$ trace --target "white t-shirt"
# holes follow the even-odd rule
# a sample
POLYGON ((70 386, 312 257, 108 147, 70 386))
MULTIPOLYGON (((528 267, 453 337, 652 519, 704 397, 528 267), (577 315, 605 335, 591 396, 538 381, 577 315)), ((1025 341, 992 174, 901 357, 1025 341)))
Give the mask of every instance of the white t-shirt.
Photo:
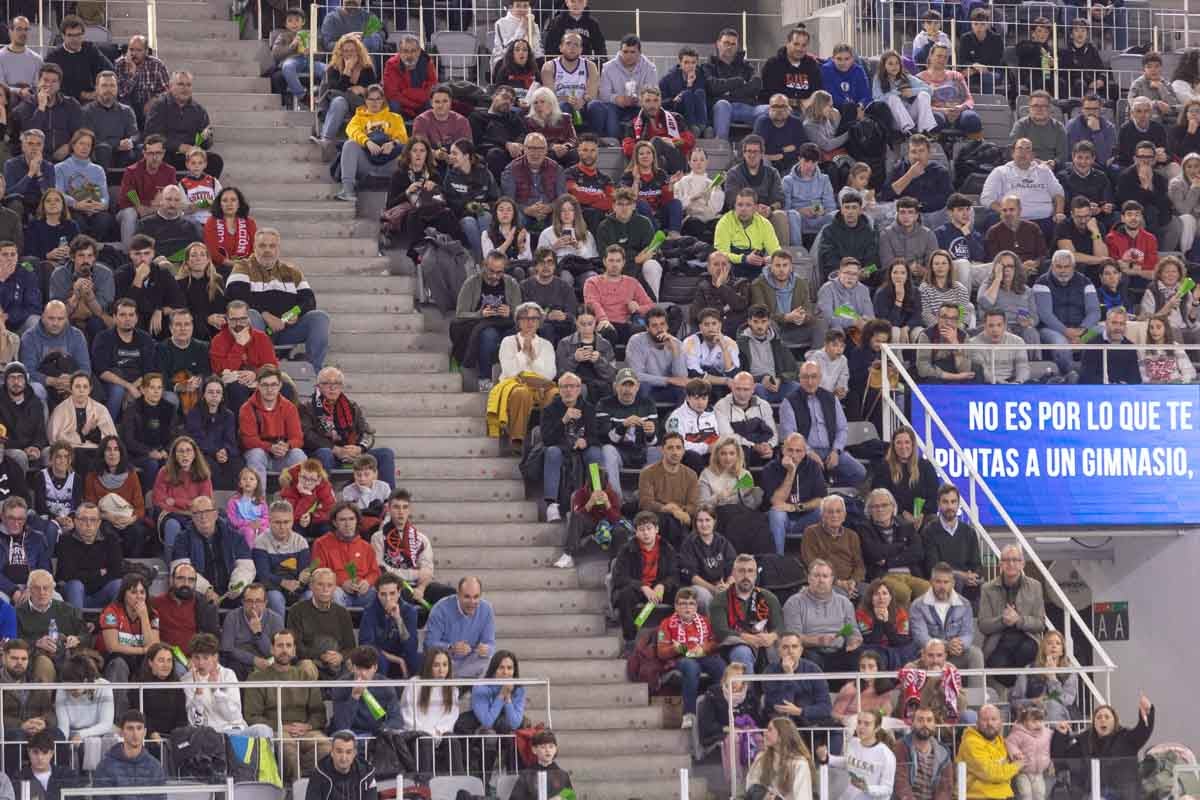
POLYGON ((857 788, 853 784, 849 784, 840 796, 840 800, 885 800, 892 796, 896 765, 895 756, 889 747, 878 741, 871 747, 864 746, 859 739, 853 738, 848 743, 843 756, 829 756, 829 764, 834 767, 845 769, 851 777, 859 778, 867 787, 865 792, 857 788))

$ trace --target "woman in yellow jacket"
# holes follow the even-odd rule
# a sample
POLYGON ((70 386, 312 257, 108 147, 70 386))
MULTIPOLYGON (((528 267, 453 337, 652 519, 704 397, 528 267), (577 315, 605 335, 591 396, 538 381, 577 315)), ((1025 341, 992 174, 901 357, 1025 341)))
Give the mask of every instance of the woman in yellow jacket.
POLYGON ((356 182, 360 173, 388 177, 394 170, 394 162, 409 139, 405 123, 400 115, 389 110, 383 88, 376 83, 367 88, 364 105, 358 108, 346 128, 348 138, 341 150, 341 172, 342 190, 336 195, 337 199, 348 202, 357 202, 356 182))
POLYGON ((970 800, 1008 800, 1014 796, 1012 781, 1021 770, 1022 762, 1010 759, 1003 733, 1003 724, 1000 712, 996 706, 989 704, 979 708, 977 726, 966 730, 959 747, 957 761, 966 764, 967 778, 966 797, 970 800))

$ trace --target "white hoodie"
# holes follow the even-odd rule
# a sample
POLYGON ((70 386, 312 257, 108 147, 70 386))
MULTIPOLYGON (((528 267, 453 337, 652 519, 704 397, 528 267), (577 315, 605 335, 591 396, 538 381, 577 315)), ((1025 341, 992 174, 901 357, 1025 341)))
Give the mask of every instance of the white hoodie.
POLYGON ((844 756, 829 756, 829 763, 832 767, 845 769, 851 777, 859 778, 867 787, 865 792, 848 783, 839 800, 885 800, 892 796, 896 766, 895 756, 888 746, 878 741, 870 748, 865 747, 858 738, 852 738, 846 746, 844 756))
MULTIPOLYGON (((494 63, 502 59, 507 48, 512 42, 518 39, 530 40, 529 17, 522 19, 515 17, 510 12, 495 23, 494 30, 494 42, 492 54, 494 63)), ((542 36, 537 21, 532 20, 532 41, 529 42, 533 51, 533 56, 539 59, 543 58, 542 36)))
MULTIPOLYGON (((184 688, 187 712, 193 724, 206 726, 223 733, 247 727, 242 712, 241 699, 236 674, 230 669, 220 665, 216 681, 210 681, 212 687, 199 690, 188 687, 184 688)), ((197 680, 196 676, 190 670, 182 680, 186 682, 197 680)))

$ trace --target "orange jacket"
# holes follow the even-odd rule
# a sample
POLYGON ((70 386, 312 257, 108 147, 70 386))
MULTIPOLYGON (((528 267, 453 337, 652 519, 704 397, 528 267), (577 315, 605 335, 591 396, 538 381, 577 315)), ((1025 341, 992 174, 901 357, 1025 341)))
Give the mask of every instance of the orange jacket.
POLYGON ((320 536, 313 545, 312 558, 319 561, 320 565, 334 570, 339 586, 351 579, 346 570, 346 564, 355 563, 357 579, 374 585, 380 576, 380 569, 372 546, 358 535, 350 542, 343 542, 334 531, 320 536))

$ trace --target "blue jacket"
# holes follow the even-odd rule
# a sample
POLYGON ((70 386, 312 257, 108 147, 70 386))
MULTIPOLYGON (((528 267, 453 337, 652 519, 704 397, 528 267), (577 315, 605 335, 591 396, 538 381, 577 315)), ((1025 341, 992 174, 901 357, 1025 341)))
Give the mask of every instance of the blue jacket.
POLYGON ((19 264, 7 280, 0 281, 0 306, 7 316, 9 327, 18 331, 31 314, 40 314, 44 305, 39 280, 31 265, 19 264))
POLYGON ((268 531, 259 535, 252 550, 252 555, 256 571, 256 581, 265 585, 270 589, 280 589, 280 582, 284 579, 295 579, 298 573, 307 568, 311 560, 311 550, 302 536, 294 531, 285 548, 273 547, 269 550, 262 547, 264 543, 271 543, 265 538, 273 535, 268 531), (285 561, 291 561, 285 574, 281 566, 285 561))
MULTIPOLYGON (((160 762, 144 749, 133 759, 126 757, 123 743, 116 743, 103 757, 95 771, 93 778, 95 786, 106 787, 127 786, 144 786, 161 785, 166 781, 166 775, 160 762)), ((165 795, 130 795, 117 797, 121 800, 164 800, 165 795)))
MULTIPOLYGON (((383 607, 379 600, 375 599, 364 609, 359 626, 359 645, 372 645, 378 650, 397 656, 403 654, 405 639, 401 639, 396 622, 385 614, 383 607)), ((402 611, 406 611, 409 604, 401 600, 402 611)), ((415 630, 406 631, 410 637, 416 634, 415 630)))
POLYGON ((764 139, 764 151, 766 155, 778 155, 783 154, 784 158, 780 161, 771 162, 781 173, 785 173, 797 162, 799 146, 808 141, 802 119, 790 114, 782 127, 777 127, 766 113, 755 119, 753 132, 764 139), (783 146, 794 145, 797 149, 784 155, 783 146))
POLYGON ((950 223, 946 222, 933 231, 940 247, 950 252, 954 259, 967 259, 972 262, 979 263, 984 263, 990 260, 987 256, 985 243, 981 234, 973 228, 969 236, 964 236, 961 231, 950 223))
POLYGON ((1093 284, 1078 270, 1067 283, 1063 285, 1050 271, 1035 280, 1032 290, 1038 316, 1041 326, 1062 333, 1069 327, 1089 329, 1095 326, 1101 319, 1098 295, 1093 284))
MULTIPOLYGON (((664 103, 671 103, 675 97, 684 91, 687 87, 681 68, 677 64, 660 79, 659 86, 664 103)), ((696 78, 690 90, 707 91, 707 78, 705 72, 697 66, 696 78)))
POLYGON ((856 102, 865 106, 873 100, 870 82, 863 66, 857 62, 846 72, 839 71, 831 58, 821 64, 822 88, 830 93, 835 108, 839 108, 847 102, 856 102))
POLYGON ((933 590, 931 589, 911 603, 909 611, 910 627, 914 644, 921 650, 930 639, 940 639, 946 641, 955 638, 960 639, 965 649, 971 646, 974 633, 974 623, 971 606, 957 591, 952 596, 944 625, 935 607, 933 590))
MULTIPOLYGON (((25 531, 24 542, 26 561, 29 570, 42 569, 52 572, 50 548, 43 534, 31 528, 27 523, 25 531)), ((9 559, 9 549, 12 539, 6 532, 0 532, 0 564, 7 564, 9 559)), ((0 591, 11 597, 13 593, 19 586, 0 570, 0 591)), ((3 623, 3 613, 0 611, 0 627, 3 623)), ((10 607, 9 611, 15 614, 10 607)))
POLYGON ((1075 145, 1082 141, 1089 141, 1096 147, 1096 165, 1101 166, 1107 163, 1115 153, 1118 135, 1117 129, 1111 122, 1101 117, 1100 131, 1093 131, 1089 128, 1083 115, 1079 115, 1070 121, 1066 126, 1069 151, 1073 152, 1075 145))
POLYGON ((226 408, 221 408, 215 416, 209 414, 206 405, 201 401, 185 417, 185 429, 187 434, 195 439, 200 450, 209 458, 220 449, 226 449, 232 456, 241 453, 236 430, 237 423, 234 413, 226 408))
POLYGON ((495 729, 497 722, 502 716, 511 730, 515 731, 519 728, 524 717, 526 698, 525 686, 514 687, 510 701, 506 704, 500 695, 501 685, 488 685, 472 687, 472 711, 483 727, 495 729))
POLYGON ((27 368, 33 381, 44 384, 46 376, 38 370, 44 359, 52 352, 63 352, 72 357, 81 371, 92 372, 91 362, 86 341, 82 332, 73 325, 67 325, 62 333, 56 336, 49 336, 42 322, 21 336, 20 360, 27 368))
POLYGON ((17 618, 15 610, 11 604, 0 599, 0 639, 6 640, 16 638, 18 634, 17 618))
MULTIPOLYGON (((175 539, 168 564, 181 559, 188 559, 198 573, 207 577, 212 568, 205 562, 206 554, 203 538, 195 529, 193 521, 188 521, 181 532, 175 539)), ((232 575, 236 560, 251 560, 252 556, 243 536, 232 528, 225 519, 217 518, 215 536, 220 537, 220 551, 227 575, 232 575)), ((226 591, 229 586, 213 586, 218 593, 226 591)))
POLYGON ((47 189, 55 187, 55 175, 54 166, 47 157, 42 160, 38 176, 31 178, 28 174, 28 162, 22 153, 8 159, 4 164, 4 175, 6 190, 9 195, 20 195, 30 202, 36 204, 47 189))
POLYGON ((818 202, 825 213, 817 217, 807 218, 801 217, 802 231, 808 233, 816 233, 832 220, 832 216, 837 207, 836 200, 829 177, 818 168, 810 179, 800 175, 800 165, 798 164, 783 177, 784 209, 788 210, 811 207, 818 202))
POLYGON ((402 727, 399 699, 396 689, 376 682, 384 679, 378 676, 369 688, 372 695, 386 713, 382 719, 378 719, 370 712, 364 699, 353 699, 351 686, 332 689, 333 714, 330 732, 348 729, 357 734, 374 734, 384 729, 398 729, 402 727))
MULTIPOLYGON (((789 701, 803 710, 803 719, 807 721, 830 717, 832 713, 832 704, 827 681, 822 679, 770 682, 765 684, 765 708, 768 716, 776 716, 774 706, 789 701)), ((797 666, 797 673, 814 674, 823 672, 818 665, 806 659, 801 658, 797 666)), ((768 675, 784 675, 780 663, 773 663, 765 670, 768 675)))
POLYGON ((494 612, 489 602, 482 599, 473 616, 467 617, 460 611, 457 595, 441 598, 434 606, 428 617, 426 630, 425 647, 435 646, 448 649, 454 642, 465 641, 474 649, 480 643, 487 644, 491 650, 495 647, 494 612))
MULTIPOLYGON (((953 190, 953 184, 949 173, 943 165, 931 161, 927 165, 924 173, 911 181, 903 191, 903 195, 917 199, 921 204, 921 210, 926 213, 944 209, 948 199, 953 190)), ((906 173, 912 164, 906 160, 901 160, 895 166, 882 187, 881 198, 887 200, 899 199, 892 187, 892 184, 906 173)))

